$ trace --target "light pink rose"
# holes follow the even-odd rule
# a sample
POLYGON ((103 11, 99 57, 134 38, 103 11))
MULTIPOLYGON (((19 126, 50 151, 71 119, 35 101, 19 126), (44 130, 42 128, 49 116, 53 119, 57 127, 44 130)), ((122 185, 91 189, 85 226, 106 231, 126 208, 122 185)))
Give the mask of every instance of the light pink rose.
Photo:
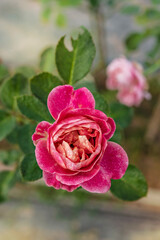
POLYGON ((111 184, 111 179, 120 179, 124 174, 128 165, 128 158, 126 153, 121 146, 113 142, 107 142, 113 136, 115 129, 115 124, 112 118, 107 117, 103 112, 95 109, 95 101, 93 96, 87 88, 81 88, 74 91, 73 87, 69 85, 62 86, 58 86, 51 91, 48 97, 48 107, 51 114, 56 121, 52 124, 44 121, 38 124, 32 138, 36 148, 35 152, 38 165, 43 171, 43 177, 46 184, 57 189, 64 189, 71 192, 80 186, 90 192, 103 193, 107 192, 110 188, 111 184))
POLYGON ((120 90, 117 95, 117 99, 123 104, 129 107, 134 106, 139 106, 142 101, 144 98, 144 93, 140 88, 136 86, 132 86, 131 88, 125 88, 120 90))
POLYGON ((108 77, 106 83, 107 88, 113 90, 118 90, 117 99, 123 104, 131 107, 132 106, 139 106, 142 101, 144 98, 149 99, 150 99, 151 95, 146 91, 148 87, 147 84, 146 79, 143 74, 143 69, 141 65, 135 62, 131 62, 126 59, 126 58, 122 57, 112 61, 109 65, 107 69, 107 75, 108 77))

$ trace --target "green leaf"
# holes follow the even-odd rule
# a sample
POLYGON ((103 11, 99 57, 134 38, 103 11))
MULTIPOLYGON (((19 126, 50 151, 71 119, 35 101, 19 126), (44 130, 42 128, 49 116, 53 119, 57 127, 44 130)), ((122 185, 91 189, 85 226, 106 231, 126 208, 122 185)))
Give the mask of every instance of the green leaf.
POLYGON ((131 34, 126 38, 125 43, 125 44, 128 50, 136 50, 142 42, 144 39, 144 35, 145 34, 136 32, 131 34))
POLYGON ((5 161, 8 157, 8 151, 2 150, 0 150, 0 161, 4 163, 5 161))
POLYGON ((11 131, 9 135, 7 135, 7 139, 10 143, 14 144, 18 144, 18 131, 21 126, 17 125, 16 125, 12 131, 11 131))
POLYGON ((40 70, 44 72, 54 73, 52 72, 54 72, 56 68, 55 61, 55 49, 53 47, 49 47, 43 51, 40 57, 40 70))
POLYGON ((93 95, 95 99, 96 104, 95 108, 103 112, 107 115, 108 115, 109 111, 109 106, 107 102, 101 94, 97 92, 92 92, 93 95))
POLYGON ((103 94, 103 96, 106 100, 107 102, 112 103, 110 102, 115 102, 116 97, 117 93, 117 91, 115 90, 109 91, 111 90, 106 90, 108 91, 104 91, 100 94, 103 94))
POLYGON ((15 172, 7 171, 4 171, 0 172, 0 202, 4 201, 5 200, 6 200, 9 189, 14 185, 16 178, 16 174, 15 172))
POLYGON ((15 117, 12 116, 5 112, 6 111, 0 110, 0 141, 4 139, 14 128, 16 123, 16 121, 15 117))
POLYGON ((159 20, 160 16, 160 11, 157 9, 153 8, 149 8, 145 10, 143 14, 140 14, 139 17, 138 15, 136 19, 139 24, 149 24, 152 22, 150 21, 155 21, 159 20))
POLYGON ((158 40, 147 54, 148 56, 152 58, 156 58, 156 56, 158 56, 160 52, 160 43, 158 40))
POLYGON ((153 20, 151 19, 155 20, 153 19, 159 19, 160 15, 160 11, 158 9, 152 8, 147 9, 144 13, 144 16, 148 19, 153 20))
POLYGON ((38 0, 42 3, 40 4, 45 4, 43 5, 48 4, 49 4, 53 2, 53 0, 38 0))
POLYGON ((140 11, 140 7, 137 5, 127 5, 129 6, 124 6, 121 10, 121 11, 123 14, 134 15, 139 13, 140 11))
POLYGON ((116 7, 117 1, 119 4, 119 0, 105 0, 105 2, 108 6, 114 8, 112 7, 116 7))
POLYGON ((57 46, 56 51, 56 62, 59 73, 66 83, 70 84, 71 85, 75 83, 77 81, 83 78, 90 70, 93 60, 95 56, 95 46, 93 42, 92 38, 88 30, 81 26, 81 30, 84 32, 79 34, 77 39, 73 39, 73 36, 71 39, 73 49, 70 51, 67 49, 64 42, 65 36, 61 38, 57 46))
POLYGON ((121 128, 126 128, 131 122, 133 118, 134 112, 133 113, 133 108, 129 107, 128 107, 117 102, 114 102, 110 103, 110 116, 115 120, 116 124, 119 124, 121 128))
POLYGON ((79 89, 80 88, 85 87, 92 92, 96 92, 97 91, 96 86, 94 81, 87 81, 87 79, 84 79, 82 80, 78 82, 77 82, 73 85, 75 89, 79 89))
POLYGON ((3 150, 0 150, 0 161, 4 163, 6 165, 10 165, 19 160, 20 155, 20 151, 14 150, 7 151, 3 150))
POLYGON ((29 79, 35 75, 36 73, 34 68, 30 66, 21 66, 15 69, 17 70, 14 70, 18 73, 24 74, 22 75, 29 79))
POLYGON ((81 5, 79 4, 83 1, 81 0, 57 0, 57 1, 59 5, 64 7, 71 6, 76 6, 81 5))
POLYGON ((35 150, 35 148, 33 144, 32 137, 33 134, 35 130, 36 125, 28 124, 26 124, 22 126, 18 131, 18 143, 21 149, 25 154, 34 152, 35 150))
POLYGON ((52 89, 60 85, 62 85, 62 83, 57 77, 52 75, 49 73, 42 73, 32 78, 30 82, 31 88, 32 93, 43 102, 46 104, 47 102, 48 95, 52 89))
POLYGON ((9 108, 12 109, 15 107, 15 99, 16 97, 21 95, 27 93, 29 87, 28 80, 21 74, 16 74, 10 79, 4 82, 1 88, 0 94, 2 102, 9 108))
POLYGON ((22 114, 28 117, 29 118, 40 122, 41 121, 46 121, 53 122, 53 120, 46 106, 37 98, 33 96, 27 95, 23 95, 25 96, 18 97, 17 100, 18 107, 22 114))
POLYGON ((118 124, 116 124, 116 128, 115 132, 113 136, 113 137, 109 140, 115 142, 119 144, 121 143, 122 137, 122 129, 120 125, 118 124))
POLYGON ((65 27, 66 25, 67 20, 65 15, 60 13, 59 13, 56 18, 56 25, 59 27, 65 27))
POLYGON ((98 8, 100 4, 100 0, 89 0, 90 6, 94 8, 98 8))
POLYGON ((152 0, 150 1, 154 4, 160 4, 160 0, 152 0))
POLYGON ((42 19, 47 22, 48 20, 49 22, 49 18, 51 17, 52 12, 52 8, 49 6, 45 6, 42 12, 42 19))
POLYGON ((34 181, 40 179, 42 176, 42 171, 39 167, 35 158, 35 154, 33 153, 29 153, 31 154, 27 154, 22 161, 21 165, 20 167, 22 176, 25 181, 34 181))
POLYGON ((7 67, 5 66, 6 65, 0 64, 0 82, 2 82, 5 78, 9 76, 9 72, 7 67))
POLYGON ((125 174, 121 179, 117 180, 112 180, 111 183, 111 192, 117 197, 123 200, 130 201, 134 201, 146 196, 148 188, 146 180, 144 176, 139 169, 132 165, 129 165, 129 166, 125 174))

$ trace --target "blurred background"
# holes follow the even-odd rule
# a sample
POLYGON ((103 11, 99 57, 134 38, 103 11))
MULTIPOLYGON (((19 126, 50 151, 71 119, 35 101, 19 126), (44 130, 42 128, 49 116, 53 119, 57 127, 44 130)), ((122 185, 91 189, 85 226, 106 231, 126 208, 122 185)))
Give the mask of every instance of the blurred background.
MULTIPOLYGON (((103 195, 90 194, 79 191, 73 194, 59 191, 45 187, 41 181, 22 185, 18 183, 10 192, 8 201, 0 205, 0 240, 33 240, 86 240, 152 240, 160 240, 160 123, 160 30, 159 26, 160 20, 160 0, 154 0, 110 0, 12 0, 0 0, 0 61, 12 72, 26 70, 28 75, 32 75, 32 71, 38 72, 38 67, 40 63, 40 57, 47 47, 55 47, 60 37, 78 27, 82 25, 89 29, 96 44, 97 52, 92 72, 99 90, 104 89, 106 76, 105 69, 108 63, 115 58, 124 55, 131 60, 138 61, 144 66, 152 97, 151 101, 144 101, 140 107, 134 109, 135 114, 129 126, 126 127, 122 136, 121 142, 129 156, 130 162, 140 168, 148 181, 149 189, 148 196, 136 202, 125 203, 113 197, 110 193, 103 195)), ((7 150, 11 146, 5 141, 0 143, 0 148, 7 150)))

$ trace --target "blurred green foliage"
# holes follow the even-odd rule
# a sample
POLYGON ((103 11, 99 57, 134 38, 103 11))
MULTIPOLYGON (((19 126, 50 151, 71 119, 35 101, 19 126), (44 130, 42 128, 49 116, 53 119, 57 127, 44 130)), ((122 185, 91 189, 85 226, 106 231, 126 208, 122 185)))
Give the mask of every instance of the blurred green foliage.
MULTIPOLYGON (((126 47, 130 54, 134 51, 138 51, 141 44, 145 42, 148 39, 154 39, 154 41, 151 46, 152 46, 146 53, 145 66, 150 69, 147 71, 146 69, 146 74, 150 74, 154 73, 157 67, 157 71, 159 67, 160 49, 160 30, 159 26, 160 20, 160 1, 158 0, 150 0, 150 3, 145 5, 139 4, 135 5, 133 10, 134 14, 135 22, 140 25, 142 30, 138 32, 134 32, 128 35, 125 41, 125 43, 126 47), (137 10, 136 12, 136 8, 137 6, 137 10), (135 13, 134 11, 135 8, 135 13)), ((128 6, 128 11, 124 11, 123 7, 122 9, 122 13, 128 14, 132 14, 130 12, 133 6, 129 5, 128 6)))

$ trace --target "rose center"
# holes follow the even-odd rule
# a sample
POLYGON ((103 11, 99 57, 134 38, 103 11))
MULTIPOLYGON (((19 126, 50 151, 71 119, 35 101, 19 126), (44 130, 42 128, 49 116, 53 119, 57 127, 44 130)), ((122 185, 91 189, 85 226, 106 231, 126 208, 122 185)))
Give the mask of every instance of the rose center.
POLYGON ((87 160, 92 154, 95 150, 97 146, 98 143, 99 133, 97 130, 89 128, 80 128, 77 130, 73 130, 69 132, 65 132, 60 136, 59 137, 55 144, 56 148, 56 149, 62 156, 63 157, 70 159, 73 162, 81 162, 87 160))

